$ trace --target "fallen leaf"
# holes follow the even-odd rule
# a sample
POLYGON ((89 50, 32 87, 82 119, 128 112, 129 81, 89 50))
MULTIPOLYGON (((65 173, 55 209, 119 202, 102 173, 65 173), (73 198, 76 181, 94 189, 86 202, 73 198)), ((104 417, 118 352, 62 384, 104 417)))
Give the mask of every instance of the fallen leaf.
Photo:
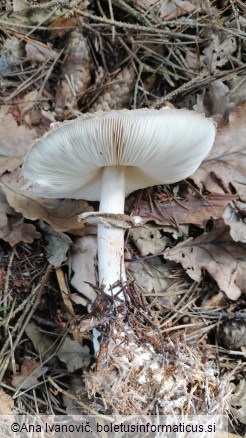
POLYGON ((84 384, 83 377, 80 375, 71 375, 69 382, 69 393, 73 395, 75 397, 71 398, 64 394, 63 396, 63 400, 66 410, 67 415, 81 415, 81 405, 80 407, 76 400, 80 400, 82 394, 81 393, 81 388, 82 388, 84 384))
POLYGON ((66 54, 65 62, 64 62, 61 76, 56 93, 56 101, 55 105, 56 111, 59 115, 63 115, 64 110, 68 109, 77 108, 77 101, 81 95, 85 92, 90 85, 91 81, 91 77, 92 63, 88 45, 87 46, 87 41, 82 32, 74 29, 70 34, 66 54))
POLYGON ((186 0, 163 0, 159 1, 155 0, 134 0, 139 6, 143 7, 146 11, 151 10, 156 14, 162 19, 167 20, 172 20, 180 16, 186 15, 191 12, 193 12, 196 8, 190 1, 186 0))
POLYGON ((234 208, 230 205, 228 205, 225 210, 223 215, 224 223, 230 227, 230 232, 232 239, 236 242, 241 242, 246 243, 246 224, 239 215, 239 214, 235 212, 234 208))
POLYGON ((72 244, 71 238, 62 232, 58 232, 54 230, 48 225, 40 221, 39 225, 41 229, 44 233, 44 237, 48 244, 45 248, 46 254, 47 254, 49 263, 55 267, 59 267, 64 262, 67 260, 67 253, 69 249, 72 244))
MULTIPOLYGON (((29 224, 25 223, 23 217, 10 217, 8 221, 8 234, 2 237, 7 242, 12 246, 14 246, 20 242, 32 243, 35 239, 39 239, 41 235, 40 234, 36 229, 36 228, 33 224, 29 224)), ((1 236, 1 231, 0 234, 1 236)))
POLYGON ((2 178, 2 182, 1 187, 5 194, 10 205, 14 208, 16 212, 21 213, 25 218, 33 220, 41 219, 50 225, 57 231, 63 232, 68 231, 78 234, 83 233, 82 231, 84 226, 83 223, 78 221, 78 215, 85 211, 92 211, 93 209, 86 201, 65 199, 60 200, 56 199, 45 199, 31 194, 31 193, 20 188, 23 187, 23 181, 18 180, 18 172, 14 175, 4 175, 2 178))
POLYGON ((48 367, 42 366, 39 362, 27 359, 26 358, 23 362, 21 367, 21 371, 16 373, 12 378, 11 384, 16 388, 19 388, 26 389, 30 388, 38 383, 38 379, 42 376, 48 371, 48 367))
POLYGON ((0 390, 0 416, 9 415, 13 414, 14 412, 14 402, 12 397, 1 389, 0 390))
POLYGON ((164 264, 160 257, 154 257, 153 259, 149 260, 127 262, 126 266, 127 272, 131 279, 133 279, 136 286, 142 291, 143 295, 151 296, 153 299, 157 297, 158 299, 158 303, 169 308, 172 306, 176 298, 180 296, 180 292, 183 287, 179 282, 175 282, 171 274, 171 268, 169 263, 164 264))
POLYGON ((159 225, 167 225, 171 224, 175 225, 180 224, 187 224, 202 225, 208 220, 212 218, 216 219, 222 217, 226 205, 232 200, 236 198, 236 195, 226 194, 212 193, 203 197, 190 195, 183 199, 177 198, 177 202, 175 199, 170 200, 166 199, 163 201, 153 201, 151 202, 140 199, 138 202, 134 194, 127 198, 125 207, 127 212, 141 217, 144 223, 152 221, 159 225))
POLYGON ((246 128, 245 111, 246 113, 246 100, 235 107, 232 111, 229 117, 229 123, 222 126, 218 131, 215 143, 210 153, 197 170, 191 177, 198 186, 204 186, 210 192, 230 193, 232 186, 243 201, 246 201, 246 128))
POLYGON ((20 107, 19 106, 20 111, 21 119, 25 124, 27 126, 31 128, 34 127, 39 137, 46 133, 49 129, 50 125, 55 122, 54 114, 49 111, 44 111, 42 107, 42 99, 40 99, 39 90, 32 90, 26 94, 22 99, 20 107))
POLYGON ((243 73, 235 74, 229 81, 229 87, 230 91, 229 94, 230 100, 236 104, 240 103, 241 102, 246 99, 246 79, 245 72, 241 72, 243 73))
POLYGON ((203 50, 203 54, 201 58, 203 62, 209 70, 209 71, 213 73, 217 71, 218 67, 220 68, 224 66, 231 58, 234 53, 237 49, 237 45, 236 40, 230 33, 228 37, 226 33, 217 33, 213 32, 211 36, 211 40, 209 45, 203 50))
POLYGON ((234 417, 240 421, 241 423, 246 425, 246 380, 242 379, 237 386, 232 383, 231 384, 232 387, 233 385, 234 391, 232 395, 231 402, 232 408, 231 406, 231 411, 234 417))
MULTIPOLYGON (((222 116, 226 120, 227 120, 230 112, 234 106, 234 104, 230 102, 229 93, 229 88, 220 80, 216 80, 211 83, 209 90, 197 95, 197 105, 194 106, 194 109, 199 112, 204 114, 208 117, 215 116, 222 116)), ((216 119, 219 117, 213 117, 216 119)))
MULTIPOLYGON (((77 23, 78 23, 77 18, 76 16, 67 17, 62 16, 62 17, 55 17, 49 26, 48 26, 51 32, 51 36, 54 38, 58 37, 62 37, 76 27, 77 23)), ((87 6, 86 5, 87 1, 86 3, 84 0, 83 5, 87 6)))
POLYGON ((159 3, 160 2, 157 3, 160 9, 160 17, 164 19, 165 20, 172 20, 180 16, 187 15, 187 14, 192 12, 196 9, 194 5, 189 1, 185 0, 170 0, 166 1, 163 1, 159 3))
POLYGON ((88 284, 86 282, 96 285, 97 283, 96 275, 96 271, 97 245, 97 241, 96 236, 87 235, 80 238, 77 238, 74 244, 71 255, 71 264, 73 275, 71 279, 71 283, 74 288, 92 302, 96 299, 96 294, 92 287, 88 284))
POLYGON ((34 239, 40 238, 40 233, 36 231, 35 225, 24 223, 23 217, 16 213, 9 205, 3 192, 0 189, 0 238, 9 243, 13 246, 20 242, 32 243, 34 239))
POLYGON ((164 255, 165 259, 171 260, 181 264, 191 278, 199 283, 202 277, 202 271, 205 269, 217 283, 219 287, 230 299, 235 300, 240 296, 241 292, 246 292, 246 280, 245 276, 246 262, 246 245, 243 243, 238 243, 234 242, 230 234, 230 228, 224 224, 223 219, 218 219, 215 223, 211 232, 207 232, 195 239, 190 238, 183 242, 176 245, 174 248, 164 251, 164 255))
POLYGON ((6 171, 11 171, 17 168, 22 164, 23 158, 27 153, 37 135, 35 129, 30 129, 23 125, 18 126, 18 125, 12 114, 8 113, 8 107, 1 107, 0 110, 0 174, 2 174, 6 171))
POLYGON ((55 340, 52 338, 48 336, 40 330, 39 329, 34 322, 29 322, 31 323, 28 323, 25 329, 26 334, 28 337, 32 342, 36 351, 41 357, 45 357, 47 354, 52 355, 55 346, 54 344, 55 340))
POLYGON ((38 62, 44 62, 50 59, 54 60, 57 56, 59 54, 46 44, 43 44, 42 42, 28 38, 28 42, 27 42, 25 47, 26 53, 26 60, 28 60, 38 62))
POLYGON ((168 237, 162 235, 162 229, 152 225, 146 225, 138 228, 134 228, 129 231, 129 235, 138 249, 141 255, 143 256, 151 254, 157 254, 162 252, 170 241, 168 237))
POLYGON ((90 351, 88 346, 81 346, 79 342, 66 337, 63 342, 57 353, 60 360, 65 363, 69 372, 73 372, 81 368, 85 368, 85 367, 89 366, 91 359, 89 352, 90 351))

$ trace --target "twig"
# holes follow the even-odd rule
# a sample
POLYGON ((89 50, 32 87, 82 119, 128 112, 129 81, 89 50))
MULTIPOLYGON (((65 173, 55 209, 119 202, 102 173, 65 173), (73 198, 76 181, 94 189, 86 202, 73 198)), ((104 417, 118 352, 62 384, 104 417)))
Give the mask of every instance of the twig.
POLYGON ((101 23, 107 24, 111 26, 113 25, 120 28, 126 29, 130 29, 138 31, 143 31, 152 32, 161 35, 171 36, 174 38, 179 38, 186 39, 190 41, 199 42, 199 40, 197 36, 189 35, 168 30, 162 29, 160 29, 156 27, 151 27, 143 26, 136 24, 136 25, 128 23, 112 20, 94 15, 84 11, 78 10, 76 9, 75 11, 77 14, 101 23))

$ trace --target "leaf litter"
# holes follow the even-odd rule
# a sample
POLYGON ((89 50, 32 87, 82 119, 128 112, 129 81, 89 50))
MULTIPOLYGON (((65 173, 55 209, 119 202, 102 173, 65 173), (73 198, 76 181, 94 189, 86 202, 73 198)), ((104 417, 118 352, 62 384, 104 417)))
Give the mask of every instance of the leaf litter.
POLYGON ((2 316, 0 322, 3 332, 0 380, 5 396, 23 388, 16 394, 28 411, 28 405, 46 407, 46 399, 55 411, 66 412, 65 398, 75 401, 81 412, 122 413, 142 412, 146 413, 232 413, 239 434, 243 429, 245 408, 244 393, 244 363, 239 364, 228 348, 221 349, 210 340, 221 322, 235 318, 239 311, 245 316, 245 116, 245 8, 241 2, 229 3, 226 8, 217 2, 177 1, 159 2, 141 1, 130 4, 116 0, 102 14, 101 5, 74 0, 68 4, 58 1, 53 11, 48 2, 20 2, 17 15, 10 13, 2 4, 0 25, 6 29, 1 39, 0 146, 1 192, 0 212, 2 316), (129 300, 124 304, 129 326, 117 314, 117 304, 107 300, 97 286, 95 228, 77 220, 77 215, 97 208, 84 201, 41 199, 24 190, 18 171, 35 138, 45 133, 53 122, 75 117, 80 112, 127 107, 159 107, 164 104, 192 108, 213 117, 218 122, 218 132, 215 144, 210 154, 189 180, 168 188, 159 187, 131 195, 126 201, 126 213, 143 217, 143 227, 126 231, 126 262, 131 286, 125 290, 129 300), (91 330, 99 326, 103 336, 98 358, 93 358, 91 330), (59 357, 48 345, 53 338, 65 346, 59 357), (72 385, 75 370, 84 373, 80 391, 72 385), (45 375, 57 365, 54 379, 47 380, 45 375), (72 384, 63 389, 68 375, 72 384), (83 57, 78 56, 78 47, 83 47, 83 57), (44 354, 46 363, 42 363, 39 356, 44 354), (46 258, 56 271, 46 264, 46 258), (9 330, 13 341, 10 345, 9 330))

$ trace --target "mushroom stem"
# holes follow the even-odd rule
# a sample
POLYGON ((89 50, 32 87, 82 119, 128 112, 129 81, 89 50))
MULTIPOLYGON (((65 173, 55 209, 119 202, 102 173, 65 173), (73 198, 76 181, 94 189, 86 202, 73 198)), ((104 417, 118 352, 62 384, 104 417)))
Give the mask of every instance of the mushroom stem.
MULTIPOLYGON (((124 228, 108 227, 102 223, 98 227, 98 260, 99 282, 100 285, 105 285, 105 292, 111 295, 111 286, 116 282, 120 280, 126 281, 126 277, 124 265, 124 228)), ((110 166, 103 169, 100 203, 99 211, 105 213, 122 214, 124 213, 125 191, 125 178, 123 166, 110 166)), ((113 292, 118 292, 119 289, 115 288, 113 292)))

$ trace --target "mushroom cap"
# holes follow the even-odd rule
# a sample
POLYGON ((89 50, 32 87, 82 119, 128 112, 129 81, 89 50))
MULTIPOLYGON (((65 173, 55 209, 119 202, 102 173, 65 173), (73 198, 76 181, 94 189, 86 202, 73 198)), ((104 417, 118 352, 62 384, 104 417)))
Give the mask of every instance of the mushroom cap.
POLYGON ((191 175, 198 167, 213 145, 216 129, 213 121, 193 111, 170 109, 165 108, 160 110, 148 109, 110 111, 84 115, 74 120, 57 124, 42 138, 36 141, 28 156, 23 168, 24 176, 31 182, 33 191, 41 196, 59 198, 79 198, 89 200, 99 200, 100 196, 103 168, 107 166, 125 166, 125 189, 126 195, 138 189, 150 186, 177 182, 191 175))

